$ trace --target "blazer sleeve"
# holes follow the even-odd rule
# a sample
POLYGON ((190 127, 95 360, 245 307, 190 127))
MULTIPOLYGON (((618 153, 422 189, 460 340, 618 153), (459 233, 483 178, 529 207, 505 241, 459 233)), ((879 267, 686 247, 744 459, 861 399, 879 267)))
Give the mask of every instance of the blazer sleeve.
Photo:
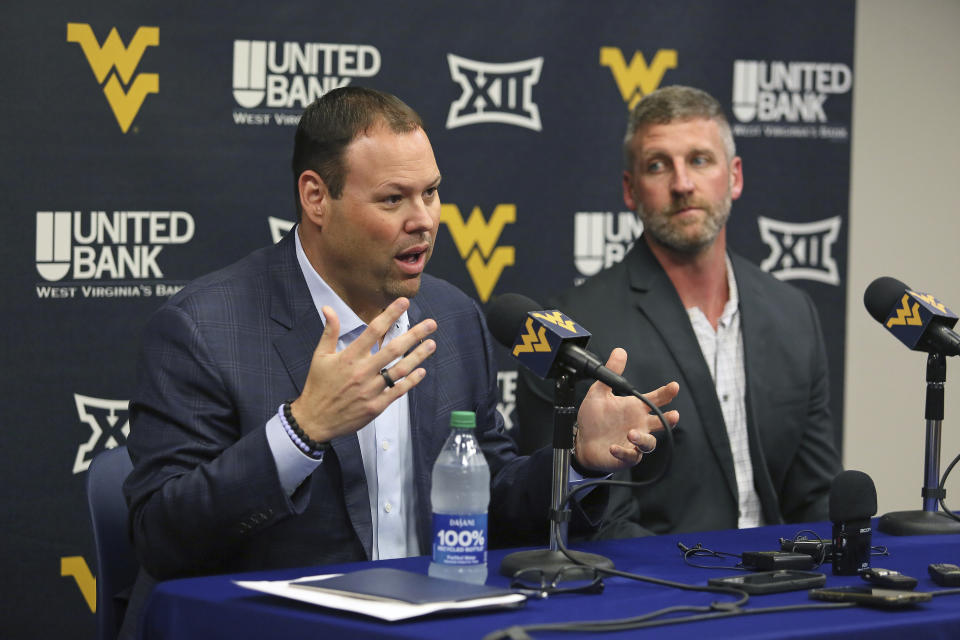
POLYGON ((231 389, 227 389, 219 358, 215 358, 210 338, 181 306, 166 304, 151 318, 145 331, 136 393, 130 407, 132 429, 127 443, 135 467, 123 486, 129 506, 129 524, 141 565, 157 579, 214 572, 252 534, 298 511, 304 502, 303 496, 287 497, 280 484, 263 425, 243 433, 231 389))

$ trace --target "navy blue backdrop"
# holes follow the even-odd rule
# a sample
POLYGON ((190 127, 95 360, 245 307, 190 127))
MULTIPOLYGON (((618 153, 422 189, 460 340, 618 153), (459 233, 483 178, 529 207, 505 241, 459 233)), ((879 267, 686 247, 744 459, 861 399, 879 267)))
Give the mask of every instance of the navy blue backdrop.
MULTIPOLYGON (((294 216, 289 160, 295 123, 305 103, 336 85, 365 84, 397 94, 424 116, 444 178, 442 226, 430 272, 450 280, 483 303, 498 293, 516 291, 538 300, 619 259, 641 229, 620 199, 620 145, 629 106, 660 85, 689 84, 708 90, 726 106, 744 162, 745 188, 728 224, 731 247, 812 295, 821 313, 829 351, 834 416, 842 416, 842 394, 854 19, 854 2, 618 0, 538 3, 495 0, 472 2, 232 3, 222 10, 206 3, 75 3, 44 1, 3 5, 1 49, 8 71, 1 114, 0 191, 9 235, 1 251, 5 278, 2 461, 4 567, 2 637, 90 637, 95 607, 92 542, 83 491, 86 469, 95 453, 124 442, 140 332, 148 313, 187 281, 275 240, 289 228, 294 216)), ((504 349, 501 365, 502 410, 512 426, 514 367, 504 349)))

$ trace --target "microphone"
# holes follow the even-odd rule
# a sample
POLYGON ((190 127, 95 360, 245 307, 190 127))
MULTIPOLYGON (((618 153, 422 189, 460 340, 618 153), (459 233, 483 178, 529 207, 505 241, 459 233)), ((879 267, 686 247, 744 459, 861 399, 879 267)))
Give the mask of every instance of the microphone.
POLYGON ((573 430, 577 415, 574 399, 575 392, 573 376, 568 374, 580 374, 603 381, 614 389, 633 394, 632 387, 625 379, 606 368, 596 356, 584 349, 591 334, 558 310, 543 310, 539 304, 519 294, 504 294, 493 300, 487 309, 486 320, 491 333, 497 341, 508 347, 515 358, 541 378, 557 378, 554 391, 553 438, 553 470, 551 481, 549 549, 512 552, 502 559, 500 575, 513 576, 520 571, 535 569, 540 571, 545 580, 556 582, 583 578, 583 565, 613 569, 613 563, 603 556, 579 551, 561 550, 566 544, 568 522, 570 518, 568 471, 572 462, 573 430))
POLYGON ((959 317, 932 295, 911 290, 906 284, 891 277, 881 277, 874 280, 865 290, 864 303, 869 313, 910 349, 952 356, 960 355, 960 336, 952 330, 959 317))
POLYGON ((486 316, 488 326, 493 336, 502 344, 512 350, 511 354, 540 378, 555 378, 565 371, 599 381, 624 394, 636 393, 634 387, 624 378, 606 367, 601 359, 584 348, 592 334, 558 310, 543 310, 539 304, 524 295, 510 293, 499 296, 490 304, 486 316))
POLYGON ((870 567, 872 532, 870 518, 877 512, 877 498, 875 485, 870 476, 860 471, 846 470, 837 475, 831 485, 829 500, 829 518, 833 522, 832 537, 833 556, 832 563, 834 575, 855 575, 870 567))

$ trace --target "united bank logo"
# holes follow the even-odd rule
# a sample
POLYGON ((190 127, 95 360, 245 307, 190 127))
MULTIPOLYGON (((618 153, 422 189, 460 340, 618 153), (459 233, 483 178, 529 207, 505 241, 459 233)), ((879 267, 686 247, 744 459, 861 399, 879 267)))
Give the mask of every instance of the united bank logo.
POLYGON ((233 96, 236 104, 246 110, 261 108, 295 110, 296 113, 234 111, 235 124, 268 125, 298 125, 300 112, 317 98, 334 89, 348 85, 354 78, 369 78, 378 74, 381 67, 381 54, 375 46, 364 44, 304 43, 252 40, 234 40, 233 45, 233 96))
POLYGON ((128 407, 128 401, 98 398, 74 393, 74 401, 80 421, 90 428, 91 434, 87 441, 79 446, 74 462, 73 473, 77 474, 87 470, 93 458, 103 450, 125 445, 130 429, 128 407))
POLYGON ((678 63, 677 51, 672 49, 661 49, 657 51, 648 66, 644 54, 640 51, 635 51, 628 66, 621 50, 616 47, 601 47, 599 60, 600 64, 610 69, 621 95, 629 110, 633 109, 642 98, 656 90, 660 85, 666 72, 677 67, 678 63))
POLYGON ((849 93, 852 86, 852 72, 848 64, 836 63, 735 60, 733 75, 733 99, 732 110, 737 122, 733 127, 735 135, 746 137, 779 137, 846 139, 850 136, 845 124, 832 124, 828 116, 828 101, 833 97, 849 93))
POLYGON ((617 213, 609 212, 576 212, 574 218, 574 263, 581 276, 588 277, 621 261, 642 233, 644 225, 633 212, 626 211, 617 213))
POLYGON ((456 204, 442 204, 440 222, 446 224, 461 257, 464 261, 481 301, 487 302, 505 268, 515 264, 515 246, 496 246, 505 226, 516 222, 516 206, 512 204, 498 204, 489 219, 485 219, 479 207, 474 207, 468 219, 464 220, 456 204))
POLYGON ((497 123, 518 126, 538 131, 542 130, 539 108, 533 98, 533 87, 539 82, 543 61, 542 57, 507 63, 496 63, 476 61, 448 53, 447 58, 452 79, 460 85, 463 94, 450 107, 446 124, 447 129, 483 123, 497 123))
POLYGON ((781 280, 805 279, 832 285, 840 285, 840 280, 838 266, 832 254, 832 248, 838 237, 842 221, 840 216, 806 223, 792 223, 759 216, 758 221, 761 238, 770 248, 771 254, 761 262, 760 267, 781 280))
POLYGON ((155 281, 164 277, 160 257, 164 247, 189 243, 193 239, 195 227, 193 216, 183 211, 53 211, 37 211, 36 216, 35 264, 38 273, 46 282, 58 285, 37 285, 38 298, 117 297, 142 297, 172 295, 183 285, 155 281), (112 283, 104 286, 104 280, 112 283))
POLYGON ((104 94, 123 133, 127 134, 147 95, 159 93, 159 78, 157 73, 142 73, 134 74, 147 48, 159 46, 159 27, 139 26, 127 46, 123 43, 115 27, 111 29, 102 45, 97 40, 90 25, 85 23, 67 23, 66 41, 80 45, 98 83, 102 86, 104 94))

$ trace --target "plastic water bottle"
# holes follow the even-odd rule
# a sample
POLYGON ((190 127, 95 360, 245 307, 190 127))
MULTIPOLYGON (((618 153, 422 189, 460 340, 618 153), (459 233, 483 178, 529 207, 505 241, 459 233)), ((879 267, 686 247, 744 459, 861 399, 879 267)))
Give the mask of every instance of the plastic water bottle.
POLYGON ((489 502, 490 471, 474 433, 476 419, 473 411, 453 411, 450 418, 451 431, 433 467, 431 497, 433 516, 433 556, 428 572, 430 576, 480 584, 485 583, 487 575, 487 513, 489 502))

